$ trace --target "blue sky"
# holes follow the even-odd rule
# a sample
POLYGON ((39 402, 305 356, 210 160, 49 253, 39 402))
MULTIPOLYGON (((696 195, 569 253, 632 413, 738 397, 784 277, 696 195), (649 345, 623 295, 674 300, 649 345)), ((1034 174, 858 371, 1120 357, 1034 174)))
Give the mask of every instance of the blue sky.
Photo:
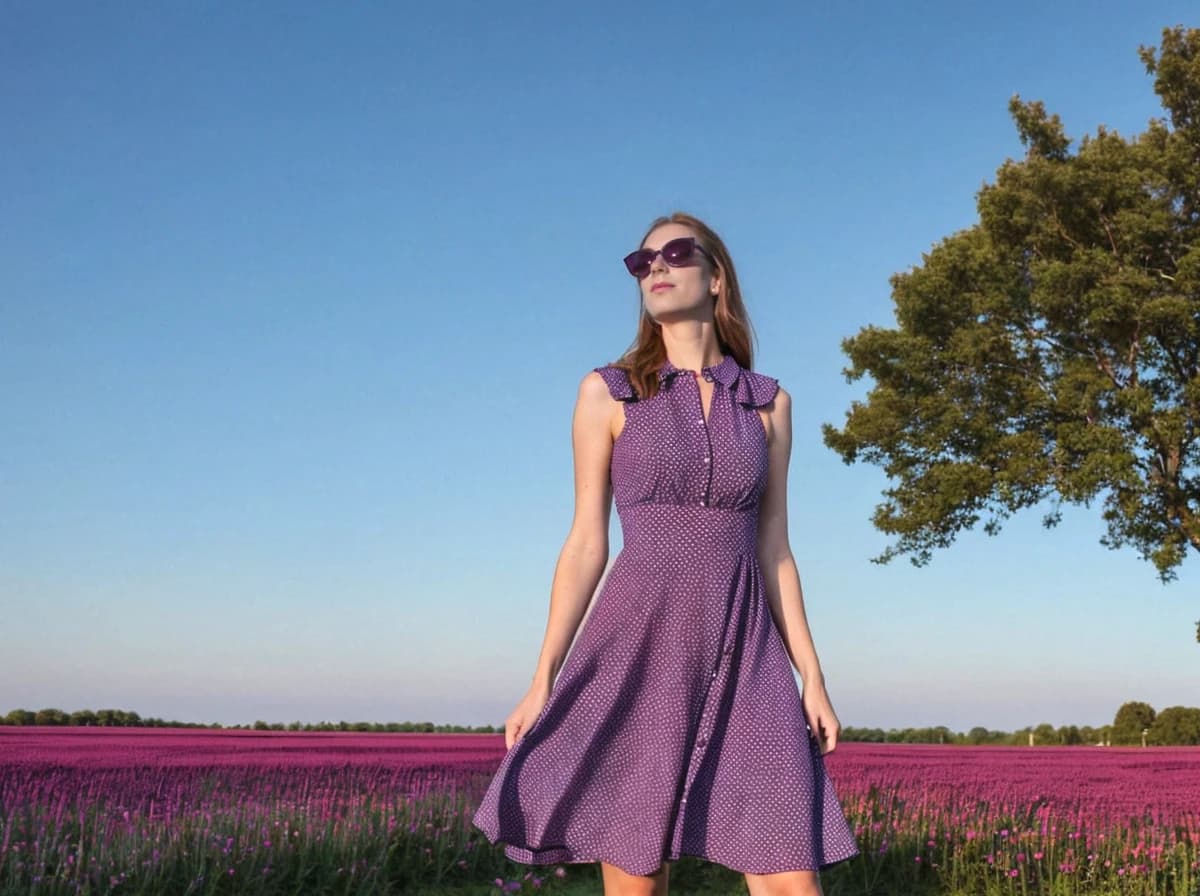
MULTIPOLYGON (((843 726, 1105 724, 1124 700, 1193 705, 1200 673, 1196 556, 1167 587, 1134 552, 1104 549, 1098 509, 1069 508, 1057 530, 1043 531, 1038 511, 1011 520, 997 538, 972 532, 924 568, 869 563, 889 541, 868 522, 887 480, 876 467, 844 465, 819 437, 871 383, 846 384, 839 341, 869 324, 893 325, 888 276, 914 265, 941 238, 976 221, 974 193, 1020 145, 1005 105, 1013 94, 1044 101, 1076 139, 1102 123, 1130 136, 1162 112, 1136 51, 1195 10, 1193 3, 817 4, 495 4, 450 2, 429 5, 6 4, 0 11, 0 111, 9 126, 0 153, 0 376, 5 436, 0 441, 0 708, 125 708, 150 716, 209 722, 357 720, 500 724, 530 681, 544 631, 552 572, 572 515, 570 418, 580 378, 627 348, 638 317, 637 289, 619 262, 654 216, 681 208, 709 220, 732 250, 758 341, 754 367, 777 378, 795 399, 789 526, 818 652, 843 726)), ((622 544, 614 511, 610 563, 622 544)))

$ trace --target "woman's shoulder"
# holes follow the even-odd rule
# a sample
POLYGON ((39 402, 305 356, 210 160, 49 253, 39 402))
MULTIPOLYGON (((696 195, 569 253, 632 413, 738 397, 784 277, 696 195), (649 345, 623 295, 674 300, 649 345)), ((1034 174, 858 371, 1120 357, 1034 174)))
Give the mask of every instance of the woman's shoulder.
POLYGON ((610 394, 614 399, 621 400, 636 399, 636 394, 626 369, 610 363, 592 368, 592 372, 597 372, 608 388, 610 394))
POLYGON ((742 368, 739 373, 738 380, 734 388, 735 397, 743 404, 750 407, 762 407, 770 404, 775 398, 781 387, 778 378, 759 372, 742 368))

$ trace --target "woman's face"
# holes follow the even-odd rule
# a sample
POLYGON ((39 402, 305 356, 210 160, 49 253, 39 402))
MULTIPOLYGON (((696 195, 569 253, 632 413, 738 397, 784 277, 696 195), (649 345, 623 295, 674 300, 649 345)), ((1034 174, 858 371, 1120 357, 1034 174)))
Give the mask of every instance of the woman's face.
MULTIPOLYGON (((639 282, 643 303, 651 317, 658 321, 675 316, 694 316, 697 310, 710 311, 720 283, 707 257, 698 250, 687 263, 679 267, 667 265, 660 254, 653 262, 649 274, 639 282)), ((696 235, 690 228, 683 224, 669 223, 653 230, 643 242, 641 247, 656 250, 672 239, 696 235)))

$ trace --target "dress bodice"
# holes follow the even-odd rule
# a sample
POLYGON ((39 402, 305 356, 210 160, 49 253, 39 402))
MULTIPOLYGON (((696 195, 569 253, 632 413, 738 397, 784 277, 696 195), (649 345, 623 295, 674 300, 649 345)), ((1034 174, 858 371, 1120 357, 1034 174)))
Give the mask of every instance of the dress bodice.
POLYGON ((777 379, 742 368, 730 353, 718 363, 699 372, 714 385, 708 419, 704 418, 697 375, 664 361, 658 370, 660 389, 651 399, 639 399, 625 369, 610 364, 597 368, 613 397, 624 402, 625 424, 613 447, 610 471, 615 503, 622 520, 626 509, 640 504, 664 504, 735 510, 756 510, 767 479, 767 437, 758 409, 772 402, 778 389, 777 379))

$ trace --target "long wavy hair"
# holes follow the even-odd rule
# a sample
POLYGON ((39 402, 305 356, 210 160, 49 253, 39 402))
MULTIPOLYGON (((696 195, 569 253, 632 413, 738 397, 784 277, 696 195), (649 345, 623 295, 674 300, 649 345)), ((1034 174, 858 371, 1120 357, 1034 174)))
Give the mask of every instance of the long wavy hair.
MULTIPOLYGON (((707 272, 719 276, 719 293, 715 296, 714 321, 719 348, 723 354, 731 354, 742 368, 751 370, 753 356, 752 337, 753 329, 742 298, 733 262, 724 242, 712 228, 694 216, 677 210, 672 214, 656 218, 648 227, 638 245, 642 245, 647 237, 660 226, 672 223, 687 225, 703 248, 708 251, 715 263, 715 269, 707 272)), ((643 302, 639 282, 638 301, 641 311, 636 337, 633 343, 613 365, 626 370, 633 386, 641 399, 653 398, 659 389, 658 370, 667 357, 660 325, 649 314, 643 302)), ((701 262, 709 269, 714 265, 701 255, 701 262)))

